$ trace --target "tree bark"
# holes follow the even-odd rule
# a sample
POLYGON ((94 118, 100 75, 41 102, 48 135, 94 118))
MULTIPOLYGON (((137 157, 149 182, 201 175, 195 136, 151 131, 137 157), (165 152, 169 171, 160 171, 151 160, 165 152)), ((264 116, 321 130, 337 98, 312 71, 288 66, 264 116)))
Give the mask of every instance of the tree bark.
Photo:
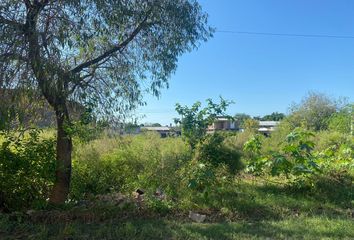
POLYGON ((65 102, 55 109, 56 114, 57 126, 57 135, 56 158, 56 177, 54 185, 50 195, 49 202, 52 204, 57 205, 65 203, 68 195, 70 186, 71 170, 71 166, 72 140, 70 136, 65 129, 65 124, 69 124, 70 122, 68 111, 65 102))

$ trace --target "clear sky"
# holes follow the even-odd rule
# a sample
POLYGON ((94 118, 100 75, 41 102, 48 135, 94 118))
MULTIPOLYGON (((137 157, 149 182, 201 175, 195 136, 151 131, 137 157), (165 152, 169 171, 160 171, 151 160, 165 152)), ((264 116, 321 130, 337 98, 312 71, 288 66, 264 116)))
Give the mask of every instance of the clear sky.
POLYGON ((210 24, 218 30, 297 34, 308 34, 353 36, 348 39, 253 35, 216 32, 213 38, 206 43, 202 43, 199 49, 180 57, 177 72, 171 77, 169 89, 164 89, 160 99, 146 95, 147 106, 140 108, 136 113, 141 116, 146 115, 138 122, 158 122, 165 125, 173 122, 172 118, 177 117, 174 107, 177 102, 187 105, 210 98, 217 100, 220 95, 236 103, 229 108, 228 114, 245 113, 255 116, 269 114, 276 111, 286 113, 291 102, 300 102, 302 97, 310 91, 322 92, 334 97, 345 96, 352 102, 354 101, 354 1, 350 0, 200 0, 202 7, 209 15, 210 24))

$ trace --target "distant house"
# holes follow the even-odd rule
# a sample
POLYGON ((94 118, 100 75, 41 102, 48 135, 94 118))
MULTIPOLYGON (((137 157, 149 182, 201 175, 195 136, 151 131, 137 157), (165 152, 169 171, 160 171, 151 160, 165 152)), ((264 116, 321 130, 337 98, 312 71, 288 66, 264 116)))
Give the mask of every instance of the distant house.
POLYGON ((271 134, 270 133, 274 131, 279 123, 281 123, 278 121, 259 121, 259 125, 258 132, 259 132, 267 136, 271 134))
MULTIPOLYGON (((208 133, 212 133, 216 131, 241 131, 241 132, 245 129, 240 128, 237 125, 233 120, 226 117, 218 117, 214 122, 214 123, 209 126, 208 127, 207 131, 208 133)), ((279 121, 259 121, 259 123, 258 132, 263 134, 267 136, 271 134, 270 133, 274 131, 279 123, 279 121)))
POLYGON ((208 127, 207 132, 210 133, 217 131, 234 131, 238 130, 236 126, 236 123, 230 119, 225 117, 217 117, 214 122, 214 123, 209 126, 208 127))

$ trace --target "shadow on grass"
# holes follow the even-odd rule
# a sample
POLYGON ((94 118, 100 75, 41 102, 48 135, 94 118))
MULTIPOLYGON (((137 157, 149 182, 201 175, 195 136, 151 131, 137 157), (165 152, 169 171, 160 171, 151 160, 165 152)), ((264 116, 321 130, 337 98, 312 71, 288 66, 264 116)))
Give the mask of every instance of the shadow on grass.
POLYGON ((274 195, 285 196, 289 198, 300 200, 306 200, 311 201, 315 204, 331 203, 332 204, 339 208, 349 208, 353 207, 352 202, 354 198, 354 177, 349 174, 337 174, 333 173, 326 176, 315 176, 313 180, 314 185, 310 187, 305 185, 301 187, 297 186, 293 186, 287 185, 283 186, 272 184, 268 184, 256 186, 256 191, 265 194, 270 194, 274 195))
POLYGON ((28 239, 267 239, 265 238, 275 239, 354 239, 354 223, 350 220, 310 218, 305 219, 293 219, 282 221, 243 222, 225 223, 211 223, 199 224, 187 222, 180 222, 168 220, 159 220, 147 219, 133 220, 118 222, 119 221, 96 224, 85 224, 77 223, 33 226, 28 228, 24 233, 24 228, 19 232, 15 232, 11 235, 3 235, 3 239, 14 239, 26 235, 28 239))
POLYGON ((354 225, 349 219, 347 222, 338 220, 328 221, 322 221, 318 220, 310 221, 304 221, 304 219, 299 220, 274 222, 240 223, 224 223, 209 225, 195 225, 185 226, 181 231, 186 236, 195 236, 195 239, 245 239, 256 238, 263 239, 267 238, 276 239, 340 239, 346 238, 351 239, 354 237, 354 233, 352 229, 354 225))

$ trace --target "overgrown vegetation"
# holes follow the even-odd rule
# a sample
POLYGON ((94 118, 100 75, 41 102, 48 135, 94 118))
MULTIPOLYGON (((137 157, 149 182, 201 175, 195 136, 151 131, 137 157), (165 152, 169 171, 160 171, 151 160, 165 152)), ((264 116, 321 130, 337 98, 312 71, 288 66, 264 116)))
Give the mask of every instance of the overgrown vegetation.
POLYGON ((25 133, 21 132, 17 134, 10 132, 0 135, 3 137, 0 141, 0 208, 6 211, 30 208, 41 208, 46 204, 46 200, 48 193, 54 182, 55 170, 55 142, 52 138, 44 139, 40 137, 40 130, 32 129, 25 133))
MULTIPOLYGON (((167 237, 195 239, 222 236, 232 239, 259 237, 288 238, 354 238, 353 210, 354 206, 354 140, 350 132, 336 131, 329 125, 326 130, 314 131, 305 124, 301 127, 292 127, 286 117, 269 138, 258 134, 251 127, 243 132, 204 134, 195 143, 193 149, 186 138, 176 137, 161 138, 158 134, 148 133, 110 137, 103 134, 83 141, 79 139, 80 131, 73 135, 76 142, 73 157, 73 177, 67 204, 61 209, 53 210, 46 200, 53 181, 55 166, 55 144, 54 135, 34 130, 22 135, 4 131, 1 135, 0 163, 1 209, 12 213, 0 217, 0 236, 17 236, 22 231, 36 238, 46 238, 53 236, 80 238, 86 229, 85 223, 96 223, 95 232, 100 231, 109 239, 122 237, 141 239, 151 237, 162 240, 167 237), (188 227, 184 224, 190 211, 206 215, 207 224, 188 227), (294 228, 306 229, 308 224, 315 228, 303 235, 294 228), (246 231, 248 224, 258 226, 246 231), (219 223, 226 221, 237 223, 219 223), (147 231, 153 228, 152 234, 147 231), (67 224, 62 226, 64 219, 67 224)), ((340 110, 328 118, 332 119, 344 112, 340 110)), ((202 119, 209 119, 206 113, 202 119)), ((89 236, 97 234, 90 231, 89 236)))

